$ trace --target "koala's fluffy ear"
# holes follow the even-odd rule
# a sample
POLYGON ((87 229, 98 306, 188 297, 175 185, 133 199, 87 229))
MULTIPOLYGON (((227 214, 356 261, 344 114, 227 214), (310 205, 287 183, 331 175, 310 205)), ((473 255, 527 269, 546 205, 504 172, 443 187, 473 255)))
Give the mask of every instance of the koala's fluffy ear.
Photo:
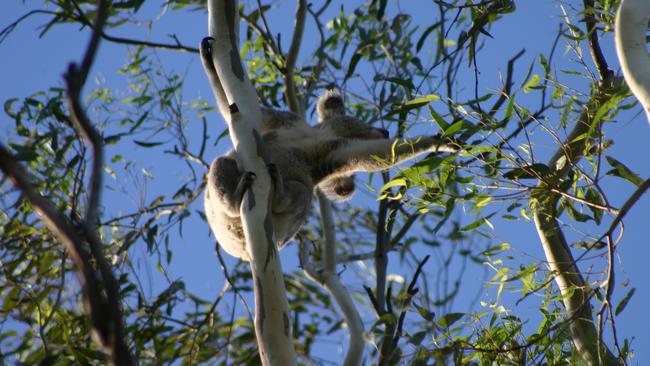
POLYGON ((320 122, 333 117, 345 115, 345 107, 342 95, 340 93, 338 90, 330 90, 324 94, 319 97, 317 104, 317 109, 318 117, 320 122))

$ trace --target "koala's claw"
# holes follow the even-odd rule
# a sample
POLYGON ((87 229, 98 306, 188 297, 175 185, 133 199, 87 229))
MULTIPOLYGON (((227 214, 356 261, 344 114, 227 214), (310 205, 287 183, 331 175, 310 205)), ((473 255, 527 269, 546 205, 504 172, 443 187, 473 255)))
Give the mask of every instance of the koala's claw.
POLYGON ((243 173, 237 185, 235 192, 235 196, 240 204, 246 191, 251 187, 253 182, 256 178, 256 173, 249 171, 243 173))
POLYGON ((201 42, 201 51, 203 51, 207 53, 207 54, 211 54, 212 44, 214 41, 214 39, 215 38, 207 36, 209 37, 204 37, 201 42))
POLYGON ((200 44, 200 54, 205 68, 211 72, 217 73, 216 72, 212 59, 212 46, 215 38, 209 37, 204 37, 200 44))

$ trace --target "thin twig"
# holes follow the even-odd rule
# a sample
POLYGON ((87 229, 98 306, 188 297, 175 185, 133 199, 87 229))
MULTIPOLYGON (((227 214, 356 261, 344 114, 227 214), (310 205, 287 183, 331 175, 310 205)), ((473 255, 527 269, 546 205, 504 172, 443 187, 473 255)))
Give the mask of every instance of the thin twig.
POLYGON ((632 194, 620 209, 618 214, 611 223, 609 228, 596 242, 600 241, 611 234, 615 230, 616 226, 620 223, 627 214, 632 207, 640 198, 650 187, 650 178, 648 178, 638 186, 637 190, 632 194))
POLYGON ((182 45, 177 43, 176 45, 154 42, 133 39, 121 37, 112 36, 102 31, 101 35, 103 39, 116 43, 123 44, 139 46, 143 46, 165 50, 176 51, 180 51, 194 53, 199 53, 199 50, 196 48, 182 45))
POLYGON ((392 238, 389 246, 389 250, 390 250, 397 246, 401 240, 420 216, 420 214, 416 212, 417 213, 410 214, 398 232, 392 238))
POLYGON ((43 10, 32 10, 23 15, 8 25, 0 31, 0 43, 2 43, 16 28, 20 23, 28 18, 33 15, 38 14, 46 14, 56 16, 61 16, 62 14, 56 12, 43 10))

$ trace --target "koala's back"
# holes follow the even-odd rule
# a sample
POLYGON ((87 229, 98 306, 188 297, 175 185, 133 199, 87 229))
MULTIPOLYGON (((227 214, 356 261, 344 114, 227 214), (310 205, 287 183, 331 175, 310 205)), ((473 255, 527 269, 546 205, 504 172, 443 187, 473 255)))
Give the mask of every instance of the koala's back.
POLYGON ((303 125, 277 129, 263 135, 270 157, 271 162, 277 165, 283 179, 296 180, 304 183, 311 190, 326 176, 326 172, 321 170, 327 164, 326 160, 330 152, 344 145, 349 143, 348 139, 337 135, 333 129, 313 127, 306 124, 303 125))

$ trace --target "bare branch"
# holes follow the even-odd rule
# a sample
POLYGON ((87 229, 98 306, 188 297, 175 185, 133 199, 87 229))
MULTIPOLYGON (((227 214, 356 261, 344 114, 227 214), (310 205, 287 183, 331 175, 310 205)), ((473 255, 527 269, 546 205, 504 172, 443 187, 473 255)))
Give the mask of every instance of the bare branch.
POLYGON ((294 79, 295 66, 300 48, 305 25, 307 10, 307 4, 306 0, 298 0, 298 4, 296 12, 293 38, 286 58, 285 65, 286 72, 285 75, 285 90, 287 99, 287 103, 290 110, 303 116, 302 107, 298 97, 297 90, 294 79))
MULTIPOLYGON (((320 14, 315 12, 308 6, 308 11, 313 18, 316 24, 317 29, 319 34, 320 42, 319 48, 314 52, 318 59, 311 78, 307 81, 307 85, 305 88, 304 96, 305 104, 310 99, 316 88, 323 70, 325 66, 326 57, 324 52, 325 48, 325 38, 323 29, 323 25, 320 20, 319 17, 320 14)), ((326 5, 328 5, 331 0, 328 0, 326 5)))
POLYGON ((393 248, 398 245, 402 238, 407 234, 409 230, 415 222, 420 216, 418 212, 408 215, 406 222, 402 226, 398 232, 392 238, 389 246, 389 250, 393 248))
POLYGON ((32 10, 23 15, 8 25, 0 31, 0 43, 2 43, 16 28, 19 24, 25 20, 33 15, 38 14, 46 14, 55 16, 59 16, 60 14, 56 12, 43 10, 32 10))
POLYGON ((122 37, 113 36, 106 33, 102 31, 101 35, 103 39, 116 43, 129 45, 142 46, 159 49, 173 51, 180 51, 194 53, 199 53, 199 50, 196 48, 185 46, 178 43, 174 45, 157 42, 153 42, 133 39, 122 37))

